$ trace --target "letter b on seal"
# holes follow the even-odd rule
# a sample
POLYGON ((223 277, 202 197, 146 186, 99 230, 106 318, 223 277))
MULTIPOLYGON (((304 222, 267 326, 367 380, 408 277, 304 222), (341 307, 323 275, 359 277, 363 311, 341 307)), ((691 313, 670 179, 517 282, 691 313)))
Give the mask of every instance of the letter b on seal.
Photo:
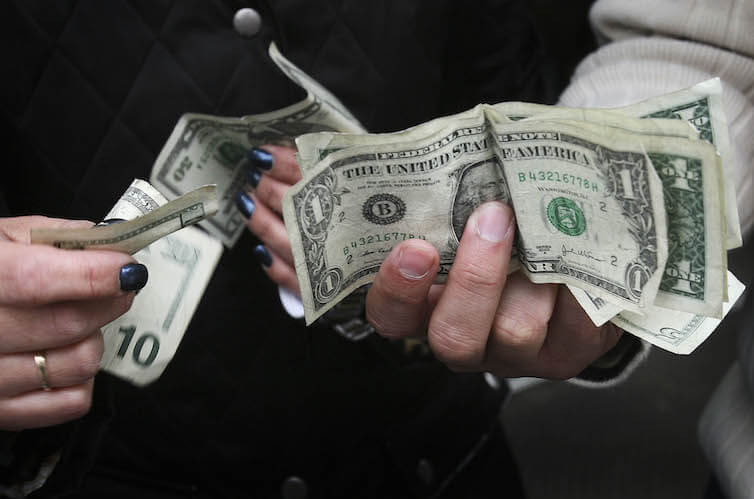
POLYGON ((406 209, 405 203, 398 197, 391 194, 382 193, 376 194, 368 198, 364 203, 362 209, 362 214, 367 221, 380 225, 388 225, 399 221, 404 217, 406 209))

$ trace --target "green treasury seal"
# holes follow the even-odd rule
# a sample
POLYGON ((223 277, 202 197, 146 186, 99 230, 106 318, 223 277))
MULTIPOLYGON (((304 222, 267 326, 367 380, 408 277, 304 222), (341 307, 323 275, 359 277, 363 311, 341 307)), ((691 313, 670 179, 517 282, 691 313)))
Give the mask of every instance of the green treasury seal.
POLYGON ((576 203, 570 199, 563 197, 558 197, 549 202, 547 209, 547 217, 556 229, 570 236, 579 236, 586 230, 586 220, 582 211, 576 203))

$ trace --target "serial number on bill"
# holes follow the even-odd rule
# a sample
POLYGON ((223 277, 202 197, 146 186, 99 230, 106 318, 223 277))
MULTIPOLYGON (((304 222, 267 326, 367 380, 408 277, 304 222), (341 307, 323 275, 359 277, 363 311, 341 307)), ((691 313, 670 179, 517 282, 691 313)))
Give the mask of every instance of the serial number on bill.
POLYGON ((421 239, 426 240, 426 236, 420 234, 418 235, 410 233, 398 232, 388 232, 384 233, 377 233, 360 237, 347 244, 343 249, 345 255, 349 255, 352 248, 355 249, 373 244, 389 242, 398 242, 410 239, 421 239))
POLYGON ((518 182, 523 183, 528 181, 535 182, 542 182, 547 181, 556 182, 573 185, 597 192, 599 188, 596 182, 568 173, 561 173, 557 171, 550 170, 546 171, 540 170, 540 171, 518 172, 518 182))

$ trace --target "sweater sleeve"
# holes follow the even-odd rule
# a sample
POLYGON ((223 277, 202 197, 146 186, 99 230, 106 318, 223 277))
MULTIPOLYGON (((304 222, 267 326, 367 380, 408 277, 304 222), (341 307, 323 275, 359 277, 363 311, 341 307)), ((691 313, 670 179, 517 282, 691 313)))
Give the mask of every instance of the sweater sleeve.
POLYGON ((578 66, 570 84, 560 98, 562 105, 581 107, 613 107, 626 105, 654 96, 679 90, 716 76, 721 79, 723 86, 723 104, 729 124, 734 156, 734 170, 738 209, 744 236, 751 232, 754 222, 754 143, 749 138, 754 125, 754 2, 741 0, 598 0, 590 12, 591 21, 602 46, 578 66))
MULTIPOLYGON (((560 104, 575 107, 616 107, 628 105, 651 97, 676 91, 714 77, 719 77, 723 85, 723 104, 729 125, 734 157, 734 169, 737 203, 744 237, 751 232, 754 220, 754 143, 749 138, 754 125, 754 8, 754 2, 746 0, 597 0, 590 13, 590 20, 601 47, 583 60, 576 70, 569 85, 560 97, 560 104)), ((642 348, 623 348, 619 355, 609 351, 608 356, 618 368, 605 369, 600 359, 572 381, 592 386, 604 386, 624 379, 647 356, 649 344, 642 342, 642 348)))

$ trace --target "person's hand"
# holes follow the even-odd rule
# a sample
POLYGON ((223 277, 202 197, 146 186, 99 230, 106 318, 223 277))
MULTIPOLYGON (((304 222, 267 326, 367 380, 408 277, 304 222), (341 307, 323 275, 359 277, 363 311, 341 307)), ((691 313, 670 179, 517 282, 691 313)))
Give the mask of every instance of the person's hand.
POLYGON ((367 296, 366 318, 385 337, 405 337, 426 334, 430 348, 438 359, 454 371, 487 371, 503 377, 531 376, 560 379, 572 378, 617 343, 622 331, 610 323, 596 328, 564 285, 534 284, 519 272, 506 276, 515 229, 512 210, 500 202, 491 202, 481 206, 469 217, 446 285, 432 285, 440 262, 437 250, 427 242, 415 239, 403 242, 395 247, 383 263, 367 296))
POLYGON ((126 312, 130 308, 135 292, 146 284, 147 274, 145 266, 135 263, 129 255, 105 251, 73 251, 29 244, 30 228, 88 227, 91 222, 71 221, 41 217, 0 218, 0 346, 0 430, 16 430, 54 425, 83 416, 90 408, 94 377, 98 369, 103 351, 103 340, 99 328, 126 312))
POLYGON ((269 277, 272 281, 300 296, 291 246, 282 217, 282 200, 286 190, 302 178, 295 156, 295 149, 272 145, 266 145, 261 148, 255 148, 249 151, 249 165, 247 171, 247 185, 253 192, 241 191, 236 198, 236 204, 247 220, 247 227, 264 243, 255 248, 255 254, 269 277))

